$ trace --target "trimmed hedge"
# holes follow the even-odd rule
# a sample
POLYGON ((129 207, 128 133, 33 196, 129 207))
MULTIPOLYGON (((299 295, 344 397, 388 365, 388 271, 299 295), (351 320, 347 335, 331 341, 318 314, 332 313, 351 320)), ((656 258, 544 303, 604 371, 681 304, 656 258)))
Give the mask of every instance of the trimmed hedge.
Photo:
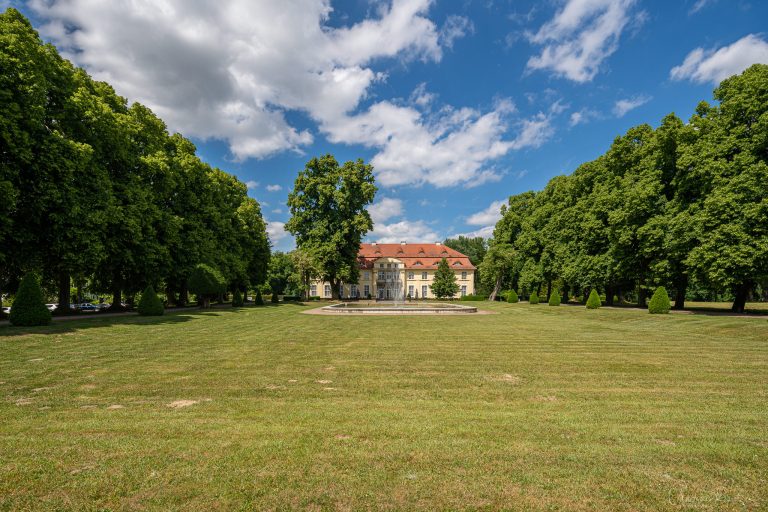
POLYGON ((549 300, 548 302, 549 306, 559 306, 561 303, 561 298, 559 290, 557 288, 553 288, 550 294, 549 300))
POLYGON ((138 305, 138 313, 142 316, 162 316, 164 313, 164 306, 162 302, 151 285, 148 285, 146 289, 142 293, 138 305))
POLYGON ((586 303, 586 309, 597 309, 601 307, 602 303, 599 295, 594 287, 590 293, 590 294, 586 303))
POLYGON ((540 302, 539 296, 538 295, 536 291, 535 291, 533 292, 532 292, 529 298, 529 304, 539 304, 540 302))
POLYGON ((459 298, 460 301, 484 301, 488 299, 488 296, 482 295, 483 294, 478 295, 470 294, 459 298))
POLYGON ((256 295, 254 301, 254 302, 256 306, 262 306, 264 305, 264 301, 261 292, 261 290, 257 288, 256 291, 256 295))
MULTIPOLYGON (((319 296, 311 296, 307 299, 310 301, 320 301, 321 299, 321 297, 319 296)), ((368 298, 370 301, 370 295, 369 293, 368 298)))
POLYGON ((9 319, 10 323, 15 326, 31 326, 48 325, 51 321, 51 313, 46 306, 44 301, 42 292, 37 275, 32 273, 28 273, 23 278, 20 283, 18 291, 12 304, 9 319))
POLYGON ((655 291, 648 305, 649 314, 668 314, 671 308, 671 303, 665 288, 660 285, 655 291))
POLYGON ((508 291, 505 298, 508 303, 518 303, 519 301, 519 297, 516 291, 515 290, 511 290, 509 291, 508 291))
POLYGON ((301 300, 301 296, 297 295, 284 295, 282 300, 285 302, 300 302, 301 300))
POLYGON ((234 307, 243 307, 244 303, 243 297, 239 289, 235 289, 234 294, 233 292, 232 305, 234 307))

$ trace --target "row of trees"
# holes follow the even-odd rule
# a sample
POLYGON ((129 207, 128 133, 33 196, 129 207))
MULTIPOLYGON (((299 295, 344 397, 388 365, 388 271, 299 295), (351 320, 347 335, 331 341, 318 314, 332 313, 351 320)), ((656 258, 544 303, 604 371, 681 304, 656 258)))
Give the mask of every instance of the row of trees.
POLYGON ((13 8, 0 15, 0 291, 16 288, 21 276, 30 271, 39 272, 47 288, 58 288, 60 311, 69 308, 71 279, 88 280, 91 289, 112 294, 112 305, 118 308, 125 293, 129 296, 150 285, 164 289, 169 300, 182 305, 187 300, 188 278, 197 264, 204 263, 220 271, 230 289, 263 283, 271 250, 259 204, 247 196, 246 186, 236 178, 201 161, 193 144, 179 134, 170 135, 163 121, 138 102, 130 105, 105 82, 98 82, 60 56, 52 45, 44 44, 27 19, 13 8))
POLYGON ((754 65, 742 74, 725 80, 713 92, 718 104, 700 103, 687 125, 672 113, 664 118, 658 128, 640 124, 616 139, 605 154, 580 166, 572 175, 554 177, 541 192, 528 192, 510 197, 496 226, 492 241, 480 267, 482 278, 494 295, 506 288, 537 292, 546 285, 548 296, 554 284, 576 295, 587 296, 593 287, 604 291, 609 305, 615 296, 633 295, 633 299, 644 306, 647 291, 661 284, 674 292, 676 308, 683 308, 687 290, 692 285, 733 293, 733 311, 743 312, 747 298, 760 283, 764 288, 768 279, 768 65, 754 65))

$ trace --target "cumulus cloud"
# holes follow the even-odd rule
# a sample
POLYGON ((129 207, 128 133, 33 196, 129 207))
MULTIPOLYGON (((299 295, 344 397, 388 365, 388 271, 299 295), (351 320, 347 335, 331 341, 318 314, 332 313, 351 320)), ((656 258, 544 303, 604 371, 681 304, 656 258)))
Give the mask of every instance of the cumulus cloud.
POLYGON ((455 40, 465 36, 465 35, 474 33, 474 25, 468 18, 461 16, 449 15, 440 31, 439 35, 441 44, 448 48, 452 48, 455 40))
POLYGON ((502 217, 500 211, 502 206, 507 202, 503 200, 499 200, 491 203, 487 208, 468 217, 466 222, 470 225, 495 225, 497 221, 502 217))
POLYGON ((622 117, 630 111, 635 109, 649 102, 652 98, 650 96, 640 95, 631 98, 623 99, 616 101, 612 111, 618 117, 622 117))
POLYGON ((269 236, 270 241, 274 244, 289 236, 289 233, 285 229, 285 223, 277 221, 268 221, 267 224, 267 232, 269 236))
POLYGON ((259 185, 259 183, 253 180, 250 180, 245 183, 248 189, 256 189, 259 185))
POLYGON ((270 184, 272 185, 267 185, 266 189, 270 192, 274 192, 282 190, 282 186, 281 186, 277 184, 270 184))
POLYGON ((712 4, 716 2, 716 0, 697 0, 691 8, 689 12, 689 14, 694 14, 698 12, 708 5, 712 4))
POLYGON ((481 237, 484 238, 489 238, 493 237, 493 233, 496 225, 488 225, 480 228, 476 230, 460 233, 456 233, 450 236, 450 238, 458 238, 459 236, 463 236, 469 238, 481 237))
POLYGON ((710 83, 717 84, 726 78, 740 73, 755 63, 768 64, 768 42, 754 34, 750 34, 730 45, 715 49, 706 49, 699 47, 689 53, 682 64, 673 68, 670 73, 671 79, 677 81, 687 79, 699 83, 710 83))
POLYGON ((428 241, 436 241, 441 240, 436 231, 423 221, 419 220, 414 221, 404 220, 392 223, 375 225, 374 228, 368 236, 370 240, 382 243, 397 243, 403 241, 423 242, 428 241))
POLYGON ((581 109, 581 110, 571 113, 569 120, 570 127, 573 127, 581 124, 585 124, 591 121, 600 117, 600 114, 596 111, 586 108, 581 109))
POLYGON ((375 225, 386 221, 392 218, 402 215, 403 211, 403 204, 400 199, 384 197, 371 205, 368 209, 368 211, 375 225))
MULTIPOLYGON (((299 151, 314 140, 312 132, 291 127, 284 114, 288 111, 302 111, 321 123, 330 123, 356 108, 373 84, 384 76, 371 69, 371 62, 381 57, 440 61, 442 54, 439 30, 426 15, 432 0, 395 0, 380 7, 377 16, 346 27, 330 27, 327 23, 332 9, 328 1, 300 0, 288 2, 229 0, 212 3, 177 0, 117 2, 93 0, 30 0, 29 6, 42 22, 41 32, 55 42, 65 56, 87 69, 96 79, 109 81, 120 94, 149 106, 168 123, 171 129, 204 139, 213 138, 226 140, 235 158, 263 157, 285 150, 299 151)), ((442 39, 450 43, 469 27, 455 19, 442 39)))
POLYGON ((553 18, 540 27, 536 33, 528 34, 528 38, 532 43, 542 46, 541 52, 528 60, 527 70, 550 70, 556 75, 578 82, 590 82, 598 72, 603 62, 617 50, 620 37, 634 15, 636 20, 642 20, 644 15, 631 12, 636 0, 568 0, 553 18))

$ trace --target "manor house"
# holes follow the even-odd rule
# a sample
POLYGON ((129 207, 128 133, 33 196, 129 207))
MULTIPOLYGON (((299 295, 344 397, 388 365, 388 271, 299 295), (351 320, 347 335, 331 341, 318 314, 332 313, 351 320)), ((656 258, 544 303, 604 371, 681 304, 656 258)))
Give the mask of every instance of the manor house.
MULTIPOLYGON (((398 244, 362 243, 358 255, 360 274, 358 283, 343 283, 340 288, 341 298, 370 298, 382 300, 435 298, 430 287, 439 263, 444 257, 455 274, 459 290, 455 298, 474 293, 474 274, 476 269, 467 256, 438 242, 434 243, 410 243, 402 242, 398 244)), ((319 296, 323 298, 332 298, 331 286, 328 282, 313 281, 310 286, 310 296, 319 296)))

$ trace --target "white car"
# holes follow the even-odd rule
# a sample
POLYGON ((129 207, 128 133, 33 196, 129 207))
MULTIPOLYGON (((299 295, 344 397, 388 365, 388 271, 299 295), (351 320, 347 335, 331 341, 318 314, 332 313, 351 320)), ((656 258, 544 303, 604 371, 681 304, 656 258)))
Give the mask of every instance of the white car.
POLYGON ((10 314, 11 308, 12 307, 3 307, 2 310, 3 313, 6 314, 10 314))
POLYGON ((56 310, 57 308, 57 304, 46 304, 46 306, 48 309, 48 310, 52 312, 56 310))

